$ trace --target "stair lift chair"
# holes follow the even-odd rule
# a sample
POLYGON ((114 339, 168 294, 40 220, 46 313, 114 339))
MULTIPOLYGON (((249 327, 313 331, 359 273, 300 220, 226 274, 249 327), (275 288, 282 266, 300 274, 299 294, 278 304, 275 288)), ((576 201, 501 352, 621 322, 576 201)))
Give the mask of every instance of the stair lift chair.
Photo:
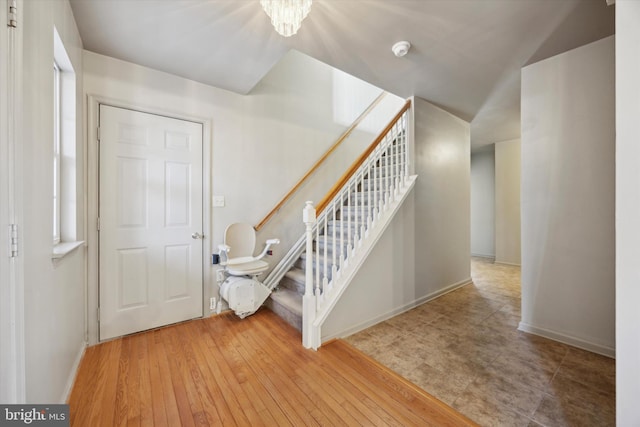
POLYGON ((250 224, 242 223, 235 223, 228 226, 225 231, 224 244, 219 245, 221 264, 224 268, 225 279, 220 286, 220 296, 227 302, 229 306, 240 318, 244 318, 256 312, 261 306, 272 291, 256 278, 269 268, 269 264, 262 260, 267 254, 271 246, 280 243, 279 239, 270 239, 266 241, 266 248, 257 256, 253 256, 256 240, 255 230, 250 224))

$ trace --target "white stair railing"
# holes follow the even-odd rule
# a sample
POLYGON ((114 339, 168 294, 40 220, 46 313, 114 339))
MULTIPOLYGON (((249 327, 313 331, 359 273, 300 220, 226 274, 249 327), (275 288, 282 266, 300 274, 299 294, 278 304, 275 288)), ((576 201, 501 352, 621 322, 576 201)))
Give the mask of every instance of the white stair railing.
POLYGON ((408 113, 404 112, 379 144, 357 170, 316 219, 312 203, 308 201, 303 213, 303 219, 306 226, 306 285, 303 300, 303 346, 316 349, 320 346, 320 327, 346 287, 348 283, 342 279, 346 273, 355 272, 355 268, 351 268, 356 260, 364 259, 359 253, 365 250, 365 242, 406 187, 409 176, 409 164, 406 126, 408 113), (309 248, 314 248, 310 241, 315 242, 315 251, 310 252, 309 248))
POLYGON ((409 154, 407 133, 410 103, 407 103, 385 130, 368 149, 365 155, 339 182, 339 188, 315 208, 312 202, 307 202, 302 214, 306 231, 266 279, 264 284, 273 289, 304 251, 306 251, 305 293, 303 297, 302 323, 303 345, 307 348, 318 349, 321 343, 320 327, 390 220, 389 214, 395 211, 413 185, 415 177, 409 177, 409 154), (316 210, 321 212, 316 218, 316 210))

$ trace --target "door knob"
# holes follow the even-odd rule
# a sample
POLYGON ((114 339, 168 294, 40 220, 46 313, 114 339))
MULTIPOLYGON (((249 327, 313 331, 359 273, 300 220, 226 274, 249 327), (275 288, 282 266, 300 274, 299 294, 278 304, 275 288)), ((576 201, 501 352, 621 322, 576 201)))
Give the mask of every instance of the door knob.
POLYGON ((204 237, 204 235, 199 233, 200 232, 195 232, 191 235, 192 239, 203 239, 204 237))

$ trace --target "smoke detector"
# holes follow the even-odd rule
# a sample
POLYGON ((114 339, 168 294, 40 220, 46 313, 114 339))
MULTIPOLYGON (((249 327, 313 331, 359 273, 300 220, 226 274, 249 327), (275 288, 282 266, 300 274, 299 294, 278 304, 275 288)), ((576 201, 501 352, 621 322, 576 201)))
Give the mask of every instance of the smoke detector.
POLYGON ((399 41, 392 46, 392 52, 394 53, 396 57, 401 57, 405 56, 408 52, 411 46, 411 44, 407 41, 399 41))

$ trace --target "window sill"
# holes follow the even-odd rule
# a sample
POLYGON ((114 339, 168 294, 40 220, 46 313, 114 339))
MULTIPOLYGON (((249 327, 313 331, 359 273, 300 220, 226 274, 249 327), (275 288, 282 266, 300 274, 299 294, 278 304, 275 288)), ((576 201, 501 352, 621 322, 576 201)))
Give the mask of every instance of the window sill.
POLYGON ((83 245, 85 241, 75 241, 71 242, 64 242, 57 244, 53 247, 52 258, 53 260, 57 260, 61 259, 72 252, 77 248, 83 245))

